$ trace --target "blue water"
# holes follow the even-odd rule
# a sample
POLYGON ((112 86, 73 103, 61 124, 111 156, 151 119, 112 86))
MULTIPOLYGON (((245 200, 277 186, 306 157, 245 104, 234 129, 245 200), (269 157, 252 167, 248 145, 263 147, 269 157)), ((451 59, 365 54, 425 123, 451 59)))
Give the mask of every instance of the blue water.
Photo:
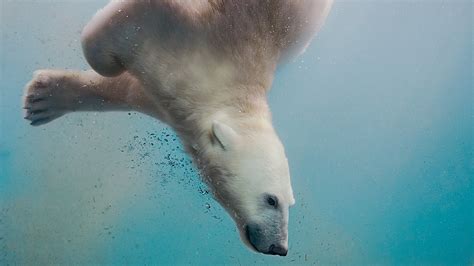
POLYGON ((22 119, 21 98, 23 87, 37 68, 87 69, 78 40, 80 31, 98 8, 105 5, 106 1, 1 1, 0 94, 0 264, 104 263, 111 264, 278 264, 445 264, 470 265, 474 264, 473 195, 474 162, 473 158, 472 1, 336 1, 325 26, 303 57, 279 70, 269 97, 274 116, 274 123, 287 149, 297 203, 290 211, 290 251, 287 257, 272 257, 251 253, 241 243, 232 221, 217 203, 209 196, 173 133, 159 122, 136 113, 89 113, 71 114, 40 128, 32 128, 22 119))

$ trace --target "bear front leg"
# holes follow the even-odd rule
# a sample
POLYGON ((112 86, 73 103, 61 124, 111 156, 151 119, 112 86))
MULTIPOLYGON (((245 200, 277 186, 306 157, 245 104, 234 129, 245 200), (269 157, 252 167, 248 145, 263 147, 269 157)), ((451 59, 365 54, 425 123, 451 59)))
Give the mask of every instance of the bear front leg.
POLYGON ((146 13, 146 1, 111 1, 107 6, 100 10, 86 26, 82 32, 81 41, 85 58, 93 69, 102 76, 113 77, 118 76, 126 70, 127 64, 132 64, 136 48, 141 44, 140 34, 141 36, 141 25, 146 13))
POLYGON ((35 72, 33 79, 27 84, 24 99, 24 108, 26 111, 25 119, 30 120, 32 125, 36 126, 45 124, 69 112, 82 111, 139 111, 157 117, 157 107, 143 89, 139 81, 126 72, 117 77, 111 78, 106 78, 92 71, 39 70, 35 72))

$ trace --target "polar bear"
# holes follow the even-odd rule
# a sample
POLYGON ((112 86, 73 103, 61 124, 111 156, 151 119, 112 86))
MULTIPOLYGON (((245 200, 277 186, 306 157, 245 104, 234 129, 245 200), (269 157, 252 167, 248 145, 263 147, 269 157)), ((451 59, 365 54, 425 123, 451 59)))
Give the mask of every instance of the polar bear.
POLYGON ((24 102, 26 117, 34 126, 43 125, 67 113, 77 111, 106 111, 135 110, 154 117, 170 125, 179 136, 185 148, 200 170, 204 181, 209 187, 214 197, 236 222, 242 241, 255 252, 285 256, 288 250, 288 209, 295 202, 291 186, 289 168, 284 148, 273 127, 266 96, 271 86, 275 70, 278 65, 302 53, 322 25, 332 5, 332 0, 152 0, 111 2, 94 16, 82 32, 82 44, 85 57, 93 70, 85 71, 43 70, 36 71, 32 80, 26 87, 24 102))

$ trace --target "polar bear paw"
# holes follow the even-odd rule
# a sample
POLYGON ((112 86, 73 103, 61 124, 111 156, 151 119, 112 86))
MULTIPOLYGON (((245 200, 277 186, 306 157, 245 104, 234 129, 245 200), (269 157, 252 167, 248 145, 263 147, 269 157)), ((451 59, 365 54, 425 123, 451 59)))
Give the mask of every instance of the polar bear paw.
POLYGON ((67 112, 70 107, 68 103, 71 96, 70 89, 65 81, 67 77, 64 72, 52 70, 39 70, 34 73, 33 78, 26 86, 24 99, 25 119, 29 120, 33 126, 37 126, 45 124, 61 116, 67 112))

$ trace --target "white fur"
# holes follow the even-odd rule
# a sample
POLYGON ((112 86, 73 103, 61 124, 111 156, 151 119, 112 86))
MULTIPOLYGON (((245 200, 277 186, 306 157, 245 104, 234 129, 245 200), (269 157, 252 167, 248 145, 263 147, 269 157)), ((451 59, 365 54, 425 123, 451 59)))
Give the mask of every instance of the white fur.
POLYGON ((148 1, 113 1, 96 15, 84 30, 82 40, 86 58, 96 72, 40 72, 28 86, 25 105, 28 109, 27 116, 35 124, 46 123, 69 111, 134 109, 151 115, 170 125, 180 136, 187 150, 201 169, 204 180, 212 190, 216 198, 229 212, 236 222, 245 243, 261 252, 267 252, 271 243, 287 248, 288 208, 295 202, 291 186, 289 169, 283 146, 272 126, 271 115, 266 99, 266 94, 271 86, 274 71, 279 63, 303 51, 322 24, 329 11, 332 0, 280 0, 270 1, 204 0, 194 1, 174 0, 148 1), (251 223, 266 227, 261 242, 250 244, 244 228, 251 223), (271 211, 265 202, 265 194, 276 195, 280 209, 271 211), (67 99, 69 108, 58 109, 59 99, 67 99), (48 94, 62 97, 44 97, 48 94), (57 90, 58 85, 67 89, 57 90), (72 103, 81 101, 81 106, 72 103))

